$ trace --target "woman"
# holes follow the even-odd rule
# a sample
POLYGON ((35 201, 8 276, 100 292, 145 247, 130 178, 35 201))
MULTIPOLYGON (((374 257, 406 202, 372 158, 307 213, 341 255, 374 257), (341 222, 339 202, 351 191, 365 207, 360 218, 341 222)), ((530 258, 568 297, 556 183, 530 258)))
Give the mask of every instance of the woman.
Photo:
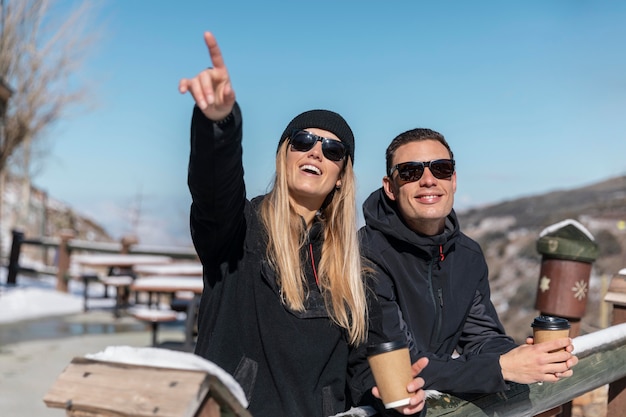
POLYGON ((188 182, 192 198, 191 231, 194 244, 204 267, 205 290, 201 301, 196 353, 216 363, 234 376, 243 388, 250 403, 249 409, 254 416, 329 416, 348 409, 351 403, 345 387, 349 346, 364 342, 367 331, 367 312, 356 229, 355 180, 352 165, 354 157, 354 138, 351 128, 339 114, 326 110, 312 110, 296 116, 281 135, 276 155, 276 174, 271 192, 250 201, 246 199, 242 160, 242 116, 220 50, 212 34, 206 32, 205 39, 214 66, 189 79, 182 79, 179 86, 180 93, 190 92, 196 103, 192 120, 188 182))

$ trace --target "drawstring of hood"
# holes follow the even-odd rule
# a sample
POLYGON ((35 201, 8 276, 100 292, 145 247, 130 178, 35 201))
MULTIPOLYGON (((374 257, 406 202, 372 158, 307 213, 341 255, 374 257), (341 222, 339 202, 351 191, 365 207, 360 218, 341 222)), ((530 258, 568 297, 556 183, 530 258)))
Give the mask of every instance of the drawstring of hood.
POLYGON ((312 243, 309 243, 309 250, 311 263, 313 272, 315 279, 316 284, 319 286, 319 280, 315 265, 315 263, 313 251, 313 247, 312 243))

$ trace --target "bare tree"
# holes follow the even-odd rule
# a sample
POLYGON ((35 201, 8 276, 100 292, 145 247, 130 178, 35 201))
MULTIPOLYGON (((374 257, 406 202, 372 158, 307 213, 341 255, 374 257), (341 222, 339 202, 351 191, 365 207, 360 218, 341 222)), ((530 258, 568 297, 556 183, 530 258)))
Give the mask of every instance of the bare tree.
MULTIPOLYGON (((67 114, 73 106, 89 103, 89 84, 76 77, 98 35, 91 20, 90 2, 77 2, 75 8, 67 10, 61 7, 54 8, 53 0, 0 0, 0 77, 12 88, 13 93, 6 110, 3 133, 0 137, 0 176, 4 176, 8 168, 22 176, 30 193, 31 148, 33 143, 45 137, 46 130, 67 114)), ((0 178, 0 188, 3 182, 0 178)))

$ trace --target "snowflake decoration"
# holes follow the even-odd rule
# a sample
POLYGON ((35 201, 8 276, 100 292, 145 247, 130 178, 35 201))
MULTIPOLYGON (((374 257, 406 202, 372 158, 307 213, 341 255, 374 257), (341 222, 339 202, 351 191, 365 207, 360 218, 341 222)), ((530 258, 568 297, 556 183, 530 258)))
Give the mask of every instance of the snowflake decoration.
POLYGON ((585 298, 588 291, 587 283, 581 280, 581 281, 576 282, 575 286, 571 289, 574 293, 574 297, 580 301, 585 298))
POLYGON ((551 279, 546 276, 543 276, 540 281, 540 285, 539 287, 542 293, 548 291, 550 288, 550 283, 551 279))

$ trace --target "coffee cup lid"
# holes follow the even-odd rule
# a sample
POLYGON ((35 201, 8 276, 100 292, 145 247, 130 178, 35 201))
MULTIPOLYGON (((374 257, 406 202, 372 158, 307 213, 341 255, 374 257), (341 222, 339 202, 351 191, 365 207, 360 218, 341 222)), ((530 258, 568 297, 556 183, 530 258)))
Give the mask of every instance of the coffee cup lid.
POLYGON ((401 348, 405 348, 408 346, 406 341, 401 340, 386 342, 374 345, 367 346, 367 355, 370 356, 382 353, 393 351, 401 348))
POLYGON ((570 325, 568 320, 563 318, 552 316, 546 316, 542 315, 535 318, 530 327, 541 329, 550 330, 556 330, 569 329, 570 325))

